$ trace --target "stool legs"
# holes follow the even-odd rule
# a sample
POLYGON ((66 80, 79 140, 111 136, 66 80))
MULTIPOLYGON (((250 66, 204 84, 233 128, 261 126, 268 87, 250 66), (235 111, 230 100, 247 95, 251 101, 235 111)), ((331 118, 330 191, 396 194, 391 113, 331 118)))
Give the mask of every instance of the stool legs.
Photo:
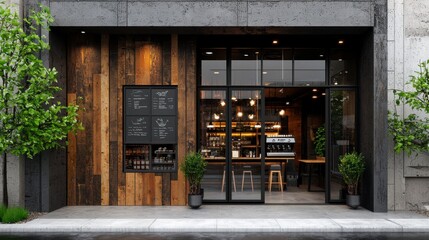
MULTIPOLYGON (((222 182, 221 192, 225 191, 224 190, 225 180, 226 175, 226 171, 224 169, 223 173, 222 182)), ((232 173, 232 177, 234 192, 236 192, 236 187, 235 174, 233 170, 232 173)))
POLYGON ((280 170, 270 170, 269 181, 269 192, 271 192, 272 185, 273 183, 276 184, 280 185, 280 189, 283 193, 283 184, 282 175, 280 170), (274 173, 278 173, 277 174, 278 179, 277 182, 273 182, 272 180, 273 176, 274 173))
POLYGON ((242 186, 241 191, 245 190, 244 189, 244 183, 245 175, 247 172, 250 176, 250 179, 252 192, 254 191, 254 187, 253 180, 252 171, 248 170, 244 170, 243 172, 242 181, 242 186))

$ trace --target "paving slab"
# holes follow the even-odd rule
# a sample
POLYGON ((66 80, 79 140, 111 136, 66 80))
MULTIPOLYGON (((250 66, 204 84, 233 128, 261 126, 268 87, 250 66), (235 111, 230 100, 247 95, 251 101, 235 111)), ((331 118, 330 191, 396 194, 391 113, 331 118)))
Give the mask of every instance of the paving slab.
POLYGON ((403 230, 403 232, 429 232, 429 218, 427 219, 389 219, 390 221, 402 226, 403 230))
POLYGON ((217 219, 217 232, 279 232, 281 229, 279 223, 274 219, 217 219))
POLYGON ((276 219, 279 224, 282 232, 308 232, 310 228, 312 232, 340 232, 342 231, 342 227, 331 219, 276 219))
POLYGON ((216 219, 156 219, 150 227, 150 232, 216 232, 216 219))
POLYGON ((334 222, 341 226, 343 232, 401 232, 402 230, 402 226, 398 224, 392 222, 386 219, 332 219, 334 222))

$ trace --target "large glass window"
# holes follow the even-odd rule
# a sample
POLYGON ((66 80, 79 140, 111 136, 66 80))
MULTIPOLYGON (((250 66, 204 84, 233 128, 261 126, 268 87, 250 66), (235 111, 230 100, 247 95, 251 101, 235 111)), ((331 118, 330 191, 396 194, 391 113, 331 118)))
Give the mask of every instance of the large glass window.
POLYGON ((261 68, 260 51, 253 49, 232 49, 231 70, 231 85, 248 86, 257 86, 261 85, 261 68))
POLYGON ((330 80, 329 85, 356 85, 356 59, 355 55, 352 51, 348 50, 336 49, 332 49, 330 56, 330 80))
POLYGON ((325 85, 325 59, 326 55, 324 49, 295 49, 294 60, 294 86, 320 86, 325 85))
POLYGON ((200 53, 201 57, 201 85, 214 86, 225 86, 227 82, 226 65, 226 49, 202 49, 200 53))
POLYGON ((262 67, 263 65, 262 75, 264 86, 275 87, 289 86, 292 85, 292 63, 293 53, 291 49, 274 49, 270 50, 265 50, 263 56, 263 62, 262 67))

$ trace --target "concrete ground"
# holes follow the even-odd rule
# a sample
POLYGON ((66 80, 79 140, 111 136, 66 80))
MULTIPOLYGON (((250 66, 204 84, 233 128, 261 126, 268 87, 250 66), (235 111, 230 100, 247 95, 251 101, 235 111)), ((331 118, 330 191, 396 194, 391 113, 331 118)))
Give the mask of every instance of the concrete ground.
POLYGON ((0 232, 60 232, 64 233, 89 232, 429 232, 429 218, 423 215, 408 211, 400 211, 384 213, 374 213, 362 208, 353 210, 343 205, 211 205, 207 204, 196 210, 183 206, 164 206, 154 207, 146 206, 142 207, 134 206, 127 207, 123 206, 75 206, 65 207, 23 224, 0 224, 0 232))

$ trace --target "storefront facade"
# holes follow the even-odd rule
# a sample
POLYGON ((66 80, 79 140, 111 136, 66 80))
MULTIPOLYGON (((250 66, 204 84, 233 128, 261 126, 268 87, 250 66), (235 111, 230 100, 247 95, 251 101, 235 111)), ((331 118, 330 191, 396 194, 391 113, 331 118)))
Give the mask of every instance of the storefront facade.
MULTIPOLYGON (((169 1, 45 1, 56 20, 49 35, 52 50, 43 56, 48 64, 59 71, 59 84, 63 89, 60 99, 69 103, 77 103, 85 109, 80 116, 85 129, 75 136, 70 135, 67 151, 60 150, 42 155, 48 165, 40 165, 47 167, 49 187, 45 195, 52 209, 65 205, 185 205, 187 196, 186 178, 176 168, 172 170, 164 164, 148 172, 144 163, 128 168, 127 154, 132 152, 127 125, 134 118, 128 117, 124 86, 139 86, 146 92, 170 86, 176 91, 177 113, 170 116, 177 123, 176 140, 164 146, 162 142, 141 142, 151 148, 173 150, 178 165, 187 151, 206 150, 209 159, 224 158, 216 172, 226 169, 225 186, 220 197, 207 198, 215 202, 266 202, 263 177, 269 147, 263 136, 259 140, 245 139, 244 135, 255 136, 274 130, 275 121, 284 124, 284 118, 278 118, 275 92, 316 90, 324 106, 312 105, 320 109, 316 123, 327 122, 328 137, 327 152, 331 159, 335 159, 339 140, 347 140, 349 147, 360 150, 365 156, 368 166, 362 185, 363 206, 374 211, 387 211, 387 133, 386 129, 387 97, 386 1, 279 1, 275 2, 255 1, 193 1, 189 2, 169 1), (259 168, 253 169, 253 173, 259 172, 258 194, 245 199, 235 194, 232 177, 233 163, 229 158, 244 157, 258 159, 259 168), (349 105, 341 104, 350 111, 341 122, 349 124, 348 139, 336 138, 331 134, 335 127, 332 114, 336 95, 351 101, 349 105), (208 77, 205 72, 207 60, 221 61, 219 69, 211 72, 216 78, 208 77), (237 132, 237 122, 242 120, 236 109, 242 109, 247 119, 237 132), (214 101, 226 101, 222 115, 215 119, 221 109, 214 101), (220 129, 221 134, 207 127, 216 120, 220 129), (255 100, 251 110, 248 105, 243 105, 244 100, 255 100), (241 140, 239 153, 235 140, 238 135, 241 140), (269 79, 270 70, 281 74, 269 79), (216 152, 212 149, 226 145, 225 150, 216 152), (339 77, 340 72, 345 75, 344 68, 351 77, 339 77), (306 68, 306 60, 317 64, 306 68), (262 125, 260 130, 254 126, 258 121, 262 125), (270 109, 274 112, 271 117, 266 114, 270 109), (247 141, 248 148, 256 148, 242 150, 247 141), (210 53, 219 54, 213 59, 210 53), (242 58, 252 57, 251 61, 242 58)), ((277 130, 276 134, 290 135, 294 129, 301 129, 295 134, 297 158, 311 158, 303 143, 302 125, 294 125, 293 114, 285 107, 288 118, 287 131, 277 130)), ((327 160, 325 203, 340 201, 337 188, 334 192, 329 169, 334 166, 333 161, 327 160)), ((30 197, 26 203, 37 205, 41 200, 30 197)), ((310 102, 301 108, 312 114, 310 102)))

